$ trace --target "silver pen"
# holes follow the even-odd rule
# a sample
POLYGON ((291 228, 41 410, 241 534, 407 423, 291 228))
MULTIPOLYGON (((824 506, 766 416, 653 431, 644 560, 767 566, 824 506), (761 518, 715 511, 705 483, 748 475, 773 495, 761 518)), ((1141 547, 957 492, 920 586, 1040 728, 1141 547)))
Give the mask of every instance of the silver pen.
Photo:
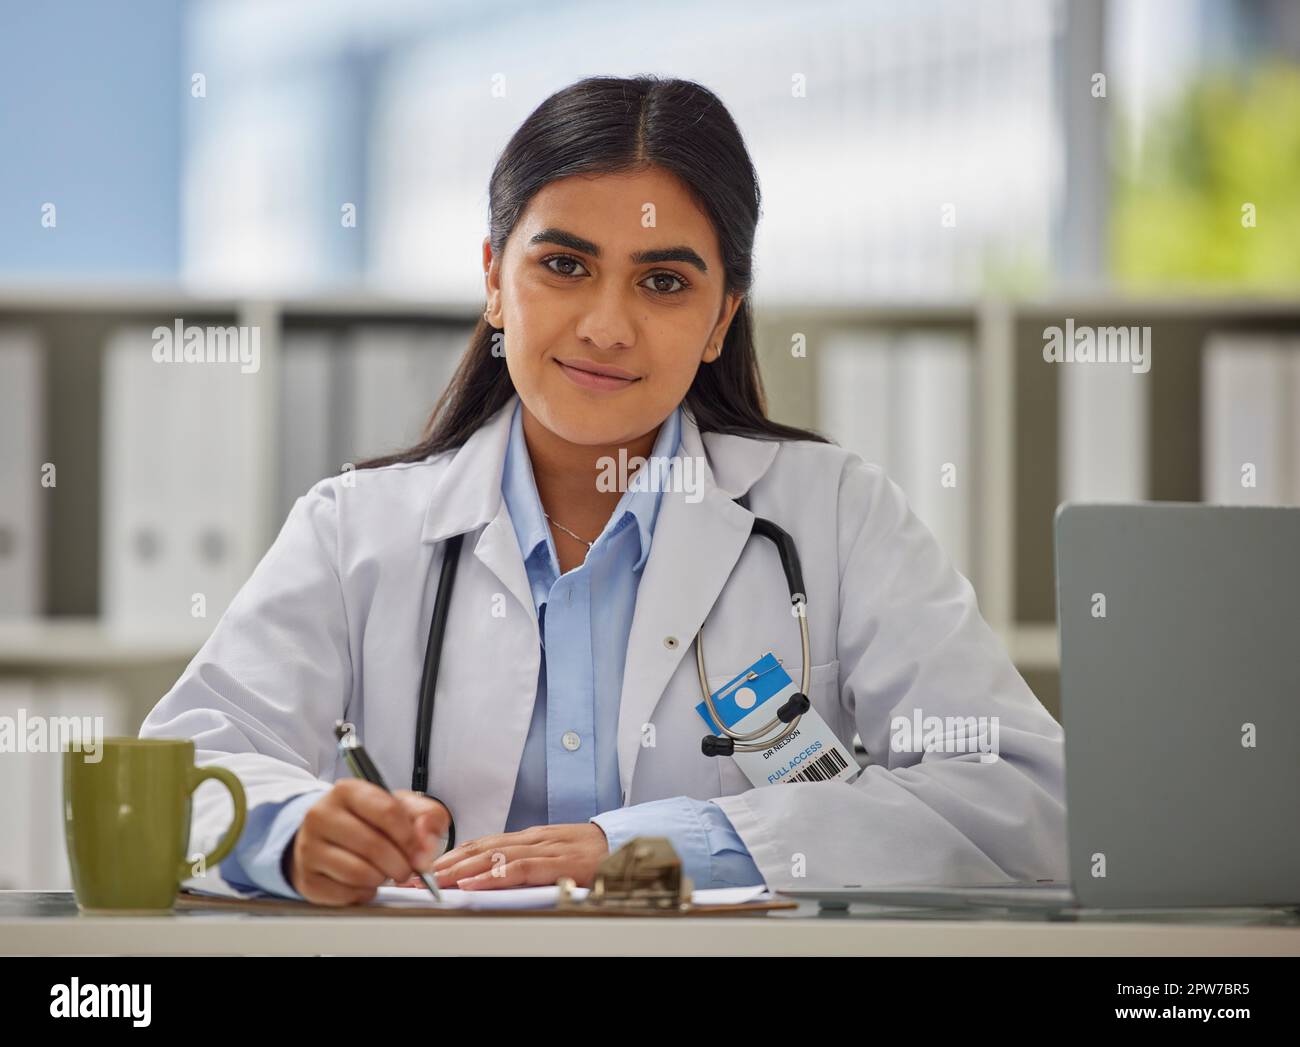
MULTIPOLYGON (((355 775, 378 786, 391 794, 389 789, 377 767, 362 746, 353 724, 340 720, 335 724, 335 734, 338 741, 338 749, 355 775)), ((416 870, 416 874, 438 902, 444 901, 435 880, 421 870, 416 870)))

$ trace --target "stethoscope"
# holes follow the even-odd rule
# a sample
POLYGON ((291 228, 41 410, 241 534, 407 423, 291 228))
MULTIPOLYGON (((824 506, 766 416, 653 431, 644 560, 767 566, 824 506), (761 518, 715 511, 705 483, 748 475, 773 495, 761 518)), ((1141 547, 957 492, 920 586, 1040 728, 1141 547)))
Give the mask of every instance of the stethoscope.
MULTIPOLYGON (((702 695, 711 719, 723 732, 722 736, 711 734, 704 736, 701 747, 705 756, 729 756, 735 753, 760 751, 778 744, 795 733, 801 716, 811 707, 807 694, 810 684, 811 658, 801 566, 794 541, 788 533, 769 520, 754 516, 750 537, 756 533, 772 541, 777 547, 790 596, 792 612, 799 622, 802 657, 802 673, 799 691, 784 702, 773 718, 754 730, 738 733, 726 726, 714 703, 707 681, 701 628, 695 636, 696 663, 702 695), (779 726, 780 732, 770 737, 764 736, 779 726)), ((446 540, 421 677, 418 706, 412 790, 426 794, 429 766, 429 752, 436 684, 446 625, 464 534, 457 534, 446 540)), ((752 670, 728 689, 723 698, 758 677, 752 670)), ((748 510, 746 495, 735 502, 748 510)))

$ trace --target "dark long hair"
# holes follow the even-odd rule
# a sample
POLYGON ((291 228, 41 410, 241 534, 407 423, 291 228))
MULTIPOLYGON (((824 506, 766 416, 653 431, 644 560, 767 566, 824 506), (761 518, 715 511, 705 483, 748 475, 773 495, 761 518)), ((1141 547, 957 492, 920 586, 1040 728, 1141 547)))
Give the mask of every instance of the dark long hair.
MULTIPOLYGON (((570 85, 544 100, 514 133, 495 165, 489 187, 489 235, 493 255, 500 258, 510 233, 532 197, 549 182, 577 174, 621 173, 657 166, 678 176, 713 222, 720 244, 727 292, 745 294, 728 329, 720 358, 700 367, 683 401, 701 430, 768 439, 828 441, 819 434, 770 421, 753 341, 753 325, 748 296, 753 281, 752 250, 761 201, 757 176, 737 126, 719 98, 703 86, 688 80, 640 76, 632 78, 590 77, 570 85)), ((357 468, 372 468, 402 462, 414 462, 460 446, 510 399, 515 389, 503 356, 492 353, 497 330, 480 316, 467 350, 426 424, 421 442, 409 449, 361 463, 357 468)))

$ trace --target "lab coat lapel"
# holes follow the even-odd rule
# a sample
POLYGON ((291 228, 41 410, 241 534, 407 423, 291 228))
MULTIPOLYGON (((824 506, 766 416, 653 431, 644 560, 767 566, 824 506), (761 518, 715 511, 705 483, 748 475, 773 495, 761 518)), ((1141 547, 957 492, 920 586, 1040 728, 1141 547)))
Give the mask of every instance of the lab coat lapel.
MULTIPOLYGON (((441 684, 459 681, 465 700, 442 704, 435 716, 435 749, 440 724, 445 724, 454 739, 476 738, 475 744, 453 745, 434 766, 446 768, 446 795, 477 815, 458 828, 464 839, 504 831, 532 716, 541 661, 537 616, 517 538, 500 488, 515 396, 455 451, 426 511, 422 542, 441 542, 456 534, 466 534, 474 557, 497 581, 489 580, 463 559, 452 601, 477 613, 486 613, 492 593, 503 587, 519 602, 493 628, 492 651, 474 649, 489 633, 468 615, 455 624, 462 629, 457 643, 449 631, 447 647, 473 652, 477 663, 471 674, 457 673, 445 666, 439 673, 441 684)), ((439 567, 428 580, 430 614, 439 567)))
MULTIPOLYGON (((618 728, 618 751, 621 786, 626 800, 641 747, 644 728, 683 657, 694 660, 693 641, 741 555, 750 533, 754 514, 732 500, 747 491, 768 468, 778 452, 777 442, 700 432, 693 418, 683 409, 681 456, 694 460, 704 497, 694 502, 675 480, 663 491, 649 558, 644 566, 628 642, 618 728)), ((683 464, 674 462, 674 477, 683 464)))
POLYGON ((430 500, 422 534, 422 541, 436 543, 456 534, 468 532, 487 524, 474 546, 474 554, 525 608, 537 633, 537 617, 526 570, 501 489, 503 469, 513 412, 517 399, 517 394, 458 449, 430 500))

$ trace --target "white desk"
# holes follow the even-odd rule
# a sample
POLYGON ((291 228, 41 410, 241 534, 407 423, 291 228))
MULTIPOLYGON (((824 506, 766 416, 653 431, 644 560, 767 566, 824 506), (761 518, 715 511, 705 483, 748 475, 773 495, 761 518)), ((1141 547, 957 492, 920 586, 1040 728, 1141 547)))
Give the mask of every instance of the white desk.
POLYGON ((92 917, 79 915, 71 892, 0 892, 0 955, 529 955, 905 955, 1300 956, 1300 924, 1268 925, 1251 913, 1214 914, 1192 923, 1165 917, 1045 921, 1035 918, 995 919, 926 913, 883 915, 817 915, 813 906, 758 916, 713 918, 427 917, 256 914, 186 910, 159 917, 92 917))

